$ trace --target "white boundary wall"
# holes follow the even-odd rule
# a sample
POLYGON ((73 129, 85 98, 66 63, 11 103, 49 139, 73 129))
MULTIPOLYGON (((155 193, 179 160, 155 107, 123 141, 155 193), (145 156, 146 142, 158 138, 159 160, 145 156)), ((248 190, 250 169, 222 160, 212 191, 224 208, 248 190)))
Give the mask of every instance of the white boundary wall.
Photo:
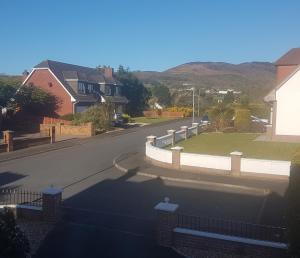
MULTIPOLYGON (((283 176, 290 177, 290 171, 291 161, 285 161, 271 160, 257 159, 241 158, 241 165, 240 169, 241 173, 251 173, 283 176)), ((231 170, 232 158, 228 156, 218 156, 201 154, 187 153, 180 153, 180 165, 185 166, 222 170, 229 171, 231 170)), ((154 160, 170 164, 172 164, 172 151, 168 150, 162 148, 172 144, 172 135, 165 135, 160 137, 156 138, 156 146, 154 146, 148 142, 146 144, 146 156, 154 160)), ((185 139, 183 130, 175 131, 175 142, 185 139)), ((188 134, 191 135, 197 134, 196 133, 197 126, 192 127, 188 128, 188 134)))
POLYGON ((254 159, 242 158, 241 161, 241 172, 254 173, 259 173, 275 175, 286 176, 290 176, 290 170, 291 162, 289 161, 266 160, 260 159, 254 159))
POLYGON ((186 153, 181 153, 180 162, 181 165, 195 167, 208 168, 212 169, 227 170, 231 170, 231 159, 230 157, 222 156, 204 155, 200 154, 186 153))
POLYGON ((172 162, 172 152, 168 150, 166 150, 156 147, 152 146, 148 141, 146 144, 146 156, 154 160, 162 162, 171 164, 172 162))

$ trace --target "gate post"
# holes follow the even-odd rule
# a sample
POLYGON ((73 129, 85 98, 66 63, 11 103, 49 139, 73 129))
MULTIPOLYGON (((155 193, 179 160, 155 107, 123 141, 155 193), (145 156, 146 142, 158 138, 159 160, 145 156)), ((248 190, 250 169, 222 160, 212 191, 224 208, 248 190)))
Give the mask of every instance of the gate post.
POLYGON ((8 130, 3 132, 4 139, 4 143, 7 144, 7 152, 9 152, 13 151, 14 147, 13 149, 13 131, 8 130))
POLYGON ((63 190, 51 187, 44 189, 42 193, 42 197, 43 219, 46 221, 54 222, 58 220, 60 218, 61 210, 62 194, 63 190))

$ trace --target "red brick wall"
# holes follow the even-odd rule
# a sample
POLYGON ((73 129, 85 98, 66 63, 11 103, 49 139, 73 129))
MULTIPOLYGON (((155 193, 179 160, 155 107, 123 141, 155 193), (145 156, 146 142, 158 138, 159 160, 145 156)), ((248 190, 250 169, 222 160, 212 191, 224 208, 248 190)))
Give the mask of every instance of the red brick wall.
POLYGON ((297 67, 297 65, 292 65, 290 66, 277 66, 277 82, 278 84, 287 78, 290 74, 294 72, 297 67))
POLYGON ((55 112, 59 115, 63 115, 73 113, 73 107, 70 96, 66 91, 50 72, 46 69, 41 69, 43 70, 35 70, 30 77, 26 83, 27 86, 31 83, 35 86, 41 89, 54 95, 58 97, 59 103, 59 108, 55 112), (50 84, 51 82, 52 86, 50 87, 49 83, 50 84))

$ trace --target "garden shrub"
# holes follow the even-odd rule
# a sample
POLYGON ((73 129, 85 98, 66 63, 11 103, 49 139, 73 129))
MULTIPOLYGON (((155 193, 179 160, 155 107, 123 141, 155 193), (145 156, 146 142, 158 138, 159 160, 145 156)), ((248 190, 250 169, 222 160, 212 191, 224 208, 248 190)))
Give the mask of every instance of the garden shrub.
POLYGON ((0 257, 7 258, 13 258, 30 257, 29 252, 30 254, 30 247, 29 242, 27 238, 24 233, 20 230, 16 223, 13 212, 6 208, 0 212, 0 257))
POLYGON ((103 104, 98 104, 90 107, 79 115, 79 117, 75 116, 73 121, 75 125, 77 125, 92 122, 96 129, 102 129, 106 130, 110 128, 112 124, 112 108, 110 103, 101 103, 103 104))
POLYGON ((127 123, 131 121, 131 117, 127 114, 122 114, 122 118, 124 123, 127 123))
POLYGON ((246 109, 238 109, 237 111, 236 109, 235 115, 234 126, 238 132, 250 132, 251 130, 251 115, 250 110, 246 109))
POLYGON ((289 251, 292 257, 296 257, 294 258, 300 257, 300 151, 298 151, 294 157, 292 161, 289 184, 286 196, 287 196, 287 221, 288 231, 289 251))
POLYGON ((184 117, 191 117, 193 112, 193 109, 189 107, 183 107, 173 106, 175 107, 170 107, 166 109, 166 111, 173 112, 183 112, 184 117))
POLYGON ((74 120, 74 114, 70 113, 71 114, 62 115, 60 118, 64 120, 70 121, 74 120))

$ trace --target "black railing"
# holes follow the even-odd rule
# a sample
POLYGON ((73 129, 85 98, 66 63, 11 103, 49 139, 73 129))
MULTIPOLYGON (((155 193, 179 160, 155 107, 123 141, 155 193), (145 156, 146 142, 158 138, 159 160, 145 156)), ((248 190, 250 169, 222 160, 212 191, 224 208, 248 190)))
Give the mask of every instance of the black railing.
POLYGON ((219 219, 200 217, 181 214, 177 214, 176 223, 177 227, 185 228, 195 230, 221 234, 233 236, 253 239, 260 240, 277 242, 286 243, 286 229, 281 227, 275 227, 271 226, 254 224, 243 222, 219 219))
POLYGON ((42 205, 42 193, 23 190, 22 190, 21 190, 2 189, 1 191, 0 189, 0 205, 28 205, 32 206, 41 207, 42 205))

